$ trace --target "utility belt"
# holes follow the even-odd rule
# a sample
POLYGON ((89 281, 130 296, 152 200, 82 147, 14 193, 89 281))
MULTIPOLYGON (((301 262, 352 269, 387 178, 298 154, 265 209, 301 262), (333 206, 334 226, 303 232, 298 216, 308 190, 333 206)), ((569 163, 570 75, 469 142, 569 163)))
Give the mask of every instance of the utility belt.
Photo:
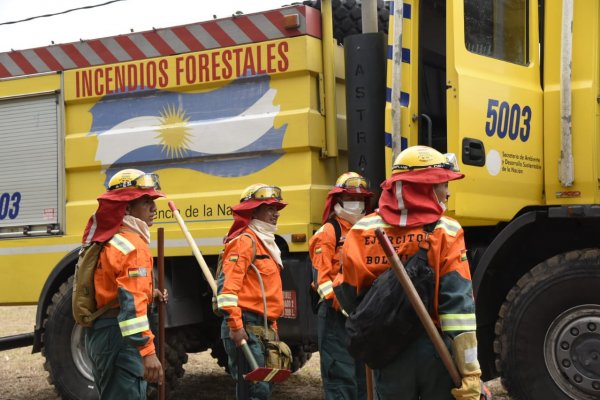
POLYGON ((250 323, 245 324, 245 329, 259 337, 264 344, 265 348, 265 366, 268 368, 283 369, 291 369, 292 360, 293 358, 291 350, 284 342, 279 340, 278 336, 267 319, 267 304, 264 286, 260 273, 252 262, 250 265, 254 270, 257 275, 262 294, 263 304, 263 325, 254 325, 250 323))
POLYGON ((118 315, 120 311, 120 308, 118 307, 114 308, 111 308, 106 311, 97 318, 98 319, 116 318, 118 315))
POLYGON ((246 325, 245 328, 246 331, 253 334, 259 338, 264 341, 278 341, 278 336, 274 329, 269 327, 265 330, 265 326, 253 325, 246 325))

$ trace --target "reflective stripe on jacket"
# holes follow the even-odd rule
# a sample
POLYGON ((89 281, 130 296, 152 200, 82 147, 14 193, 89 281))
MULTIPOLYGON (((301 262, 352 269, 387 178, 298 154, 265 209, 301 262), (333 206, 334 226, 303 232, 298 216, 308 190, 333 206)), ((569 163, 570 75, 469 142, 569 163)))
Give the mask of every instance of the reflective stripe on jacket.
POLYGON ((138 234, 127 230, 121 230, 104 246, 94 278, 96 302, 98 309, 118 297, 120 310, 118 320, 122 335, 138 348, 142 357, 151 354, 155 354, 155 350, 153 341, 154 337, 150 329, 147 313, 148 305, 152 303, 153 285, 153 258, 148 245, 138 234))
POLYGON ((317 280, 318 286, 316 289, 321 298, 326 299, 333 299, 332 307, 337 310, 340 310, 340 305, 334 294, 333 289, 334 283, 340 270, 340 257, 341 249, 347 233, 353 225, 349 222, 336 216, 336 219, 340 226, 341 231, 340 246, 337 247, 335 230, 332 224, 328 222, 319 229, 309 241, 309 252, 312 264, 317 271, 317 280))
POLYGON ((273 323, 274 330, 276 327, 276 320, 283 314, 283 301, 282 284, 279 266, 273 259, 267 249, 249 227, 242 232, 251 235, 253 239, 245 235, 240 235, 227 243, 222 257, 223 267, 223 286, 219 289, 217 298, 218 308, 225 313, 229 329, 236 330, 243 328, 242 316, 242 309, 254 312, 262 316, 264 312, 262 293, 258 278, 254 270, 250 265, 253 251, 252 240, 256 243, 256 255, 254 264, 260 272, 265 291, 267 306, 267 319, 273 323))
MULTIPOLYGON (((470 272, 466 254, 463 229, 457 221, 443 216, 438 222, 429 237, 430 248, 428 252, 429 265, 435 270, 435 280, 434 307, 432 316, 437 326, 452 337, 462 332, 476 330, 475 309, 470 272)), ((384 252, 375 235, 375 229, 379 227, 383 228, 403 263, 417 252, 419 242, 425 238, 425 232, 422 227, 407 228, 388 225, 378 214, 374 213, 363 218, 348 232, 342 251, 342 260, 343 270, 341 287, 346 298, 353 300, 368 288, 378 276, 390 267, 384 252)), ((345 308, 353 309, 352 304, 341 304, 345 308)))

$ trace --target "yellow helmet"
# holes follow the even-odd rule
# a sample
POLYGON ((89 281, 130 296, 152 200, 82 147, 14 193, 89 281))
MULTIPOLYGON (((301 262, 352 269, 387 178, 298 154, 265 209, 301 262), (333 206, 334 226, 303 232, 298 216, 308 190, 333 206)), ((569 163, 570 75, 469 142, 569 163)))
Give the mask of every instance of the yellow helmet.
POLYGON ((446 155, 428 146, 412 146, 402 151, 396 158, 392 167, 392 174, 394 174, 428 168, 440 168, 450 170, 455 172, 459 171, 455 156, 450 154, 446 155))
POLYGON ((108 191, 128 188, 151 189, 160 190, 160 187, 158 175, 154 174, 149 174, 137 169, 124 169, 114 174, 111 178, 108 184, 108 191))
POLYGON ((243 191, 241 196, 240 203, 251 199, 262 200, 274 199, 280 201, 282 200, 282 196, 281 189, 276 186, 270 186, 262 183, 258 183, 249 186, 243 191))
POLYGON ((356 194, 373 195, 369 190, 369 186, 368 181, 364 177, 359 174, 355 172, 346 172, 338 177, 336 181, 335 188, 339 188, 333 192, 339 192, 342 188, 342 192, 356 194))

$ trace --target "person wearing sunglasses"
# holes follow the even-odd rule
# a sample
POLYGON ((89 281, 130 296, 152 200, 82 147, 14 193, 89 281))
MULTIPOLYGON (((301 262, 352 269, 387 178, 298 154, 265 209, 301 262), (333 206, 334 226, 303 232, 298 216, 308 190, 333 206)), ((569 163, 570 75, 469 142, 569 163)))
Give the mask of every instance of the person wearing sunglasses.
POLYGON ((258 382, 248 385, 239 376, 250 371, 240 348, 243 340, 246 341, 259 366, 265 366, 265 352, 263 340, 275 340, 277 336, 277 319, 283 314, 283 295, 280 271, 283 267, 280 250, 275 241, 275 232, 280 210, 288 204, 282 200, 281 188, 258 183, 250 186, 242 192, 240 202, 232 207, 234 221, 225 239, 225 246, 222 258, 222 273, 218 278, 217 308, 224 316, 221 332, 221 337, 229 359, 230 373, 237 382, 238 399, 248 394, 250 399, 269 399, 273 384, 265 382, 258 382), (266 333, 263 325, 266 316, 268 326, 266 333))
POLYGON ((363 362, 357 362, 349 353, 345 346, 347 336, 344 324, 346 318, 333 291, 333 284, 340 270, 340 253, 346 234, 351 228, 369 209, 369 200, 373 195, 365 178, 354 172, 347 172, 338 177, 335 186, 328 192, 322 219, 322 225, 309 241, 309 252, 313 266, 313 278, 312 289, 316 291, 319 297, 317 309, 318 319, 318 343, 320 358, 321 375, 326 399, 362 400, 367 398, 365 368, 363 362))
MULTIPOLYGON (((456 364, 463 378, 461 387, 457 389, 428 336, 423 332, 411 336, 389 337, 391 346, 375 343, 381 349, 400 350, 381 367, 373 370, 377 398, 383 400, 401 399, 414 400, 479 400, 483 388, 480 381, 481 372, 477 358, 476 320, 471 278, 463 230, 457 221, 444 215, 446 201, 449 195, 448 182, 465 177, 458 170, 455 159, 426 146, 413 146, 402 151, 394 161, 391 177, 381 184, 382 192, 377 211, 362 218, 348 233, 343 247, 341 261, 343 268, 341 284, 334 289, 344 309, 351 311, 377 278, 391 267, 382 248, 376 239, 375 228, 383 228, 403 263, 408 264, 407 260, 422 248, 426 250, 427 264, 423 267, 433 269, 431 286, 433 292, 430 315, 454 356, 456 364), (397 345, 403 340, 404 347, 397 345)), ((405 314, 399 318, 409 318, 405 314)), ((404 321, 407 327, 410 321, 404 321)))
POLYGON ((156 212, 155 199, 162 197, 158 176, 135 169, 125 169, 114 174, 109 181, 107 192, 98 197, 99 206, 88 222, 83 235, 83 247, 92 242, 105 243, 94 276, 95 297, 98 310, 106 305, 113 305, 95 321, 93 327, 86 330, 86 351, 92 363, 92 373, 101 399, 146 399, 147 382, 163 384, 163 369, 157 356, 147 314, 152 300, 167 301, 167 294, 153 288, 153 258, 150 248, 150 231, 156 212))

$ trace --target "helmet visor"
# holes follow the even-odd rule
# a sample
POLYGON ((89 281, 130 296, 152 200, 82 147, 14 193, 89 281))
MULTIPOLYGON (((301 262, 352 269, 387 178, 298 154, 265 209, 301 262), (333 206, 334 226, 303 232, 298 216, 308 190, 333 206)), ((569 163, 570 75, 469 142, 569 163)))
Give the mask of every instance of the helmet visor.
POLYGON ((281 189, 276 186, 264 186, 259 188, 253 192, 242 198, 240 202, 243 202, 251 199, 264 200, 273 198, 280 201, 282 200, 281 189))
POLYGON ((411 166, 403 164, 398 164, 394 165, 392 169, 394 173, 397 172, 410 171, 418 169, 431 168, 439 168, 446 169, 450 170, 454 172, 459 172, 458 162, 455 154, 453 153, 444 153, 445 162, 436 163, 436 164, 425 165, 415 166, 411 166))
POLYGON ((151 189, 160 190, 159 178, 157 174, 144 174, 130 181, 126 182, 122 182, 118 184, 113 185, 108 188, 109 191, 119 189, 130 187, 133 187, 141 189, 151 189))
POLYGON ((368 190, 368 183, 366 179, 362 177, 350 177, 347 179, 342 183, 335 186, 345 189, 349 189, 360 190, 358 189, 368 190))
POLYGON ((447 153, 443 155, 445 156, 447 160, 447 164, 449 164, 449 168, 446 168, 456 172, 460 172, 456 155, 453 153, 447 153))

